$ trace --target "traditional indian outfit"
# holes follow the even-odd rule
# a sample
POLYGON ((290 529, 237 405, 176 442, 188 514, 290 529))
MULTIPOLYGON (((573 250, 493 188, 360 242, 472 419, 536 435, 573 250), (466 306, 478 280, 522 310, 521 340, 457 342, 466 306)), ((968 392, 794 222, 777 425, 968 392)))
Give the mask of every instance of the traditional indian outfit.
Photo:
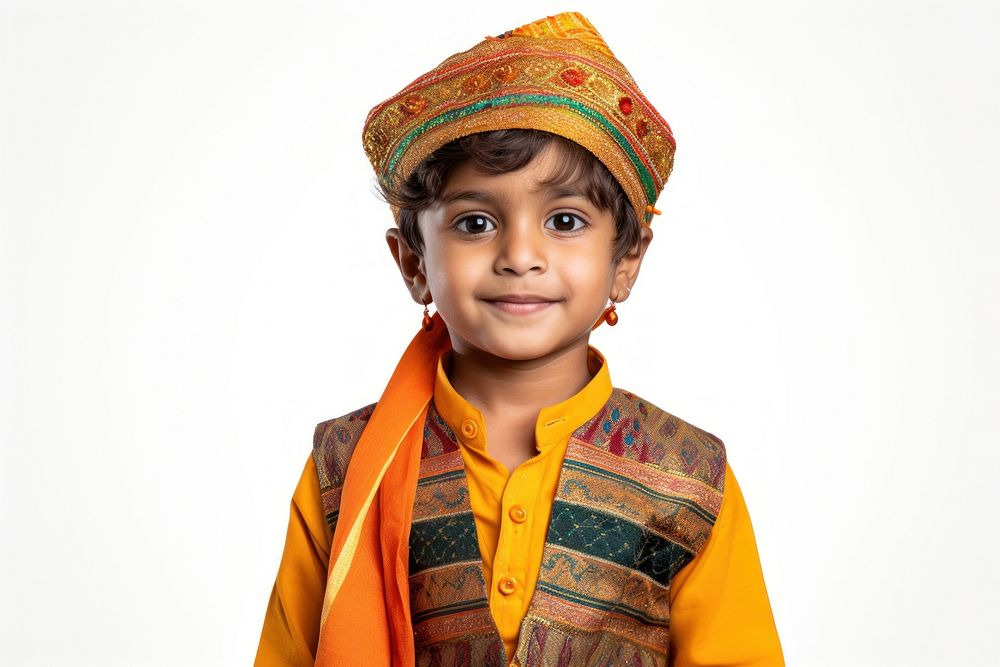
MULTIPOLYGON (((445 372, 446 358, 437 365, 433 399, 424 422, 420 464, 409 543, 410 606, 415 639, 415 665, 469 665, 782 665, 783 659, 760 566, 750 516, 720 440, 626 391, 612 388, 607 361, 594 347, 590 349, 591 380, 577 395, 540 411, 536 424, 537 454, 510 473, 489 455, 483 416, 453 389, 445 372)), ((313 448, 294 494, 284 553, 268 608, 257 665, 314 665, 332 536, 337 526, 346 467, 374 408, 374 404, 317 425, 313 448)), ((366 647, 366 635, 351 631, 335 664, 370 665, 358 653, 366 647)))
MULTIPOLYGON (((410 342, 378 402, 316 426, 313 450, 294 494, 284 552, 267 610, 256 665, 518 666, 577 665, 683 666, 784 664, 745 503, 720 439, 611 384, 607 360, 592 346, 587 355, 591 381, 573 397, 540 410, 535 428, 537 454, 510 472, 490 456, 483 415, 454 390, 448 378, 450 343, 445 322, 437 315, 410 342)), ((370 111, 362 140, 378 177, 389 185, 406 179, 422 161, 447 142, 476 132, 518 128, 541 129, 573 140, 593 153, 617 178, 644 226, 659 212, 653 206, 673 166, 674 140, 670 129, 588 21, 568 12, 492 37, 446 61, 370 111)))

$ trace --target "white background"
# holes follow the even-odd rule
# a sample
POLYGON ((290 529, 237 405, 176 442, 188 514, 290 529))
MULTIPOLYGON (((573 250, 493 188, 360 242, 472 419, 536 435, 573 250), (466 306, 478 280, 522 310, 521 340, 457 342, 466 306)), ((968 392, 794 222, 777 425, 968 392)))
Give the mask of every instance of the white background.
POLYGON ((998 556, 1000 211, 996 182, 1000 172, 1000 16, 995 2, 576 2, 426 3, 166 2, 3 0, 0 21, 0 662, 6 665, 247 665, 252 661, 284 538, 290 495, 309 453, 314 424, 376 400, 422 313, 405 292, 382 237, 392 218, 377 197, 359 136, 367 110, 452 53, 525 22, 571 8, 587 14, 672 126, 678 141, 675 172, 661 197, 653 245, 617 328, 601 328, 591 341, 608 356, 614 383, 723 438, 750 507, 774 613, 789 665, 1000 665, 998 556))

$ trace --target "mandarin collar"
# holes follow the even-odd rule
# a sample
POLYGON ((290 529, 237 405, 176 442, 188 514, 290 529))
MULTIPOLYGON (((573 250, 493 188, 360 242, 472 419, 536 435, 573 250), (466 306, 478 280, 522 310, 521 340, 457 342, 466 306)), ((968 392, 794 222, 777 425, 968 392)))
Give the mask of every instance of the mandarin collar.
MULTIPOLYGON (((568 438, 571 433, 584 424, 602 408, 610 397, 613 389, 606 359, 595 347, 588 346, 587 364, 592 379, 579 391, 564 401, 542 408, 539 412, 535 425, 535 442, 539 452, 568 438)), ((450 382, 444 368, 449 351, 438 360, 433 399, 436 410, 458 438, 467 445, 486 452, 485 422, 481 412, 457 392, 450 382)))

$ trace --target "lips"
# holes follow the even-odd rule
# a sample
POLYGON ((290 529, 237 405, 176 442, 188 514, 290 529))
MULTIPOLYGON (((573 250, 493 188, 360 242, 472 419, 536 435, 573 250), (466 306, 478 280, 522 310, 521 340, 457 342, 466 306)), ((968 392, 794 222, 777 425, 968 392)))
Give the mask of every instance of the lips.
POLYGON ((534 294, 506 294, 483 299, 487 303, 494 308, 510 314, 521 315, 535 313, 546 309, 560 300, 534 294))
POLYGON ((520 304, 535 303, 551 303, 559 300, 533 294, 506 294, 493 297, 485 298, 484 300, 491 302, 522 303, 520 304))

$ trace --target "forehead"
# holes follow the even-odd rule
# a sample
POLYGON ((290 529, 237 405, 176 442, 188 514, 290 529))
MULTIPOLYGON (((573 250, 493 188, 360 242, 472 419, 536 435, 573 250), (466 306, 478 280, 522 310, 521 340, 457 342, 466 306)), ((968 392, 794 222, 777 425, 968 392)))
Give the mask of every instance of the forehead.
POLYGON ((549 142, 522 167, 505 171, 490 169, 469 158, 456 165, 447 175, 440 190, 440 200, 447 200, 454 191, 471 187, 494 189, 512 188, 531 193, 547 192, 557 190, 569 195, 582 195, 588 188, 593 167, 588 161, 597 159, 584 151, 573 151, 556 142, 549 142))

